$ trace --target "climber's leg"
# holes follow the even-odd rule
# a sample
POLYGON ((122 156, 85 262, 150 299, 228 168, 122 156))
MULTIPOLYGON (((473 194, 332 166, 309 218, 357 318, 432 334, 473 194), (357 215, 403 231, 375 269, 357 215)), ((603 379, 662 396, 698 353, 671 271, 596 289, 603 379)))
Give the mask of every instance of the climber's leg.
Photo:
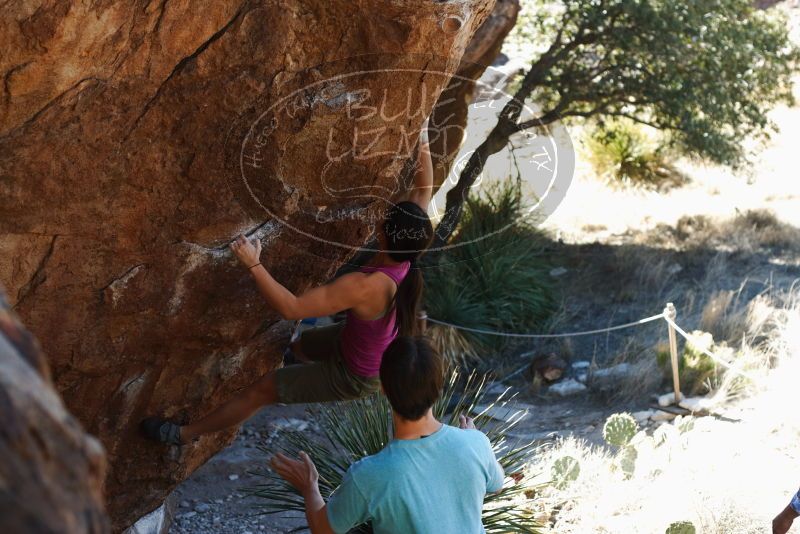
POLYGON ((245 420, 263 406, 277 402, 277 392, 275 372, 270 372, 262 377, 252 385, 239 392, 235 397, 215 410, 204 418, 185 426, 180 427, 180 439, 184 444, 201 435, 222 430, 237 425, 245 420))
MULTIPOLYGON (((218 408, 207 416, 195 422, 180 428, 180 440, 185 443, 201 435, 221 430, 238 424, 248 418, 261 407, 279 401, 279 388, 277 375, 280 374, 284 384, 287 380, 286 375, 293 377, 298 375, 317 376, 324 376, 324 371, 317 369, 309 369, 304 373, 298 373, 295 368, 304 368, 310 366, 287 366, 275 372, 269 373, 250 386, 238 393, 234 398, 218 408)), ((337 324, 327 327, 311 329, 304 332, 292 346, 293 350, 298 349, 294 356, 305 361, 315 361, 328 360, 338 352, 338 336, 342 326, 337 324)), ((318 391, 327 389, 323 387, 314 387, 318 391)), ((317 362, 317 366, 324 365, 317 362)), ((289 380, 295 382, 296 378, 289 380)), ((280 402, 293 402, 282 400, 280 402)))
POLYGON ((327 360, 334 356, 339 343, 339 338, 345 322, 341 322, 326 326, 310 328, 302 332, 291 342, 287 351, 284 355, 284 364, 289 365, 297 363, 307 363, 327 360))
POLYGON ((279 403, 298 403, 327 402, 361 398, 377 391, 380 386, 378 377, 361 377, 351 372, 344 361, 340 344, 340 336, 345 323, 341 322, 327 326, 314 328, 303 331, 295 346, 300 357, 307 360, 309 364, 287 366, 276 371, 276 383, 279 403))
POLYGON ((145 419, 140 426, 145 437, 160 442, 174 444, 186 443, 201 435, 222 430, 241 423, 263 406, 279 402, 288 404, 295 403, 327 402, 362 398, 380 390, 379 377, 363 377, 353 374, 344 362, 338 340, 342 324, 307 330, 300 338, 298 348, 311 363, 299 365, 290 365, 269 373, 205 417, 184 427, 156 417, 145 419))
POLYGON ((324 361, 316 361, 308 364, 287 366, 276 371, 276 384, 278 396, 278 402, 287 404, 300 403, 314 403, 350 400, 365 397, 379 390, 380 386, 379 377, 363 377, 356 375, 350 371, 342 358, 337 346, 328 348, 332 353, 331 357, 324 361))

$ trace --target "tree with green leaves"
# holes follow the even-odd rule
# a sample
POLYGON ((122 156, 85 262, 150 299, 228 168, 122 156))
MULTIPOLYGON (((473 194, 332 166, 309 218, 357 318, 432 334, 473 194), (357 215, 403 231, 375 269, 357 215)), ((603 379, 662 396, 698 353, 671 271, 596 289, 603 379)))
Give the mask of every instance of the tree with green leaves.
POLYGON ((519 24, 526 25, 523 32, 533 37, 538 52, 529 69, 523 74, 515 93, 499 113, 496 125, 467 161, 454 188, 447 193, 445 213, 436 231, 435 247, 445 245, 458 225, 466 197, 490 157, 505 148, 514 136, 569 118, 603 118, 620 117, 664 131, 669 145, 683 153, 737 168, 747 162, 744 139, 766 139, 776 128, 766 114, 777 103, 793 104, 791 79, 800 62, 800 50, 790 42, 786 21, 775 12, 755 9, 750 0, 697 0, 678 2, 667 0, 531 0, 519 24), (534 104, 535 116, 525 116, 529 104, 534 104))

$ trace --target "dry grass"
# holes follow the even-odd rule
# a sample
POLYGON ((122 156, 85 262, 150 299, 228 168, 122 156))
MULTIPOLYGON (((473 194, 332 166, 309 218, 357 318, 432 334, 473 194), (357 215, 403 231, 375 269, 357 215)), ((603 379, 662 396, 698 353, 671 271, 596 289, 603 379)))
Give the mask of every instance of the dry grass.
POLYGON ((755 209, 740 213, 731 219, 719 220, 704 215, 684 216, 679 219, 673 233, 674 240, 684 249, 708 249, 721 251, 754 254, 765 250, 788 252, 800 251, 800 230, 791 225, 781 222, 772 211, 764 209, 755 209))
POLYGON ((452 327, 435 324, 430 324, 426 331, 426 335, 430 340, 435 349, 441 354, 449 365, 466 368, 470 366, 474 366, 480 363, 481 359, 476 348, 473 343, 458 330, 452 327))
POLYGON ((617 280, 620 285, 619 290, 619 299, 624 301, 644 293, 649 299, 656 300, 663 304, 669 289, 674 283, 676 276, 682 269, 673 255, 657 249, 650 249, 635 245, 622 245, 615 250, 613 260, 618 276, 617 280))

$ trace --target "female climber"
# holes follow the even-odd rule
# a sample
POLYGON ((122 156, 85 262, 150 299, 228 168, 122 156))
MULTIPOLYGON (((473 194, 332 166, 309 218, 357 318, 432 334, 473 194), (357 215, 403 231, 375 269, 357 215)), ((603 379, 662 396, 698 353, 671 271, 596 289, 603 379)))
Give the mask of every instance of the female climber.
POLYGON ((141 430, 148 439, 171 444, 186 444, 201 435, 227 428, 242 422, 263 406, 275 403, 305 403, 355 399, 369 395, 379 390, 379 369, 383 352, 397 335, 413 335, 416 329, 418 308, 422 290, 422 274, 414 265, 417 258, 429 245, 433 236, 433 228, 427 212, 433 189, 433 169, 426 134, 427 127, 423 129, 413 187, 406 200, 391 206, 378 233, 379 251, 366 266, 297 296, 274 279, 260 262, 261 245, 259 241, 252 243, 241 235, 231 245, 231 249, 253 278, 260 292, 270 305, 286 320, 325 316, 346 310, 346 319, 343 323, 307 330, 290 347, 296 359, 307 363, 282 367, 265 375, 204 418, 184 426, 156 417, 142 420, 141 430))

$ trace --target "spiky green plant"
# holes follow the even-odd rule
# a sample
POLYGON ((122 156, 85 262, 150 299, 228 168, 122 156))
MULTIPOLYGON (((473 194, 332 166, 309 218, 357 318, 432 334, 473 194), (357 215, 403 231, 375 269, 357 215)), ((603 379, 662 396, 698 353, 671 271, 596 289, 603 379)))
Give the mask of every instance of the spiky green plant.
POLYGON ((666 530, 664 534, 696 534, 696 529, 692 522, 686 521, 673 522, 666 530))
MULTIPOLYGON (((507 422, 492 421, 486 413, 492 407, 505 408, 509 400, 504 393, 486 403, 484 388, 488 378, 474 374, 460 382, 458 372, 453 372, 440 399, 434 407, 435 416, 446 424, 457 425, 460 414, 475 414, 478 406, 489 406, 475 417, 475 425, 487 435, 507 476, 502 491, 485 496, 483 512, 483 524, 487 533, 540 533, 540 526, 531 513, 522 505, 539 486, 532 481, 536 475, 526 468, 528 461, 539 447, 531 442, 510 444, 506 437, 516 426, 524 415, 521 411, 511 412, 507 422)), ((317 466, 321 493, 326 499, 340 483, 349 466, 363 457, 378 453, 390 440, 391 415, 389 403, 382 394, 350 402, 327 404, 310 410, 320 427, 324 440, 319 442, 300 432, 286 432, 274 446, 258 448, 268 456, 278 451, 295 457, 300 450, 306 451, 317 466)), ((261 515, 289 511, 304 511, 303 499, 296 490, 270 470, 266 469, 251 473, 264 479, 264 482, 248 489, 244 494, 262 499, 258 505, 261 515)), ((371 532, 369 525, 362 525, 353 532, 371 532)))
POLYGON ((606 421, 603 428, 603 439, 610 445, 621 448, 626 447, 638 431, 638 425, 634 418, 629 414, 625 413, 618 413, 610 416, 606 421))
POLYGON ((673 423, 673 426, 677 429, 680 434, 684 434, 690 432, 694 429, 695 425, 695 418, 690 416, 682 417, 684 416, 678 416, 673 423))
POLYGON ((553 485, 560 490, 566 489, 567 486, 576 480, 580 474, 580 463, 574 457, 568 456, 564 456, 554 462, 551 472, 553 485))
POLYGON ((588 140, 587 145, 591 152, 591 161, 597 173, 611 183, 627 186, 637 186, 649 189, 667 190, 684 184, 687 180, 669 161, 670 157, 666 148, 650 139, 643 131, 642 127, 630 121, 616 120, 606 122, 596 129, 588 140))
MULTIPOLYGON (((732 359, 733 350, 724 343, 716 344, 711 333, 696 330, 691 333, 690 339, 685 343, 683 352, 679 357, 679 365, 682 389, 688 394, 692 396, 705 393, 719 386, 721 374, 716 363, 703 352, 708 351, 722 355, 728 355, 732 359)), ((669 349, 657 348, 657 361, 663 372, 666 379, 671 379, 671 363, 669 349)))
POLYGON ((619 449, 616 456, 616 467, 622 471, 626 479, 630 479, 635 474, 636 461, 638 457, 638 452, 635 447, 630 444, 632 440, 638 431, 638 424, 630 414, 626 413, 619 413, 609 416, 604 425, 603 430, 603 439, 610 445, 619 449))
MULTIPOLYGON (((518 182, 509 179, 485 188, 480 195, 472 196, 467 200, 464 215, 449 249, 436 257, 435 262, 425 265, 424 274, 427 288, 436 288, 426 292, 426 309, 430 317, 473 328, 506 331, 526 331, 544 328, 555 307, 548 274, 551 265, 544 248, 547 241, 526 212, 526 205, 518 182)), ((477 353, 490 348, 497 349, 505 342, 504 338, 465 332, 464 336, 475 346, 477 353)))
POLYGON ((638 458, 638 452, 635 447, 628 445, 620 450, 617 456, 617 464, 626 479, 632 478, 635 473, 636 466, 636 462, 638 458))

